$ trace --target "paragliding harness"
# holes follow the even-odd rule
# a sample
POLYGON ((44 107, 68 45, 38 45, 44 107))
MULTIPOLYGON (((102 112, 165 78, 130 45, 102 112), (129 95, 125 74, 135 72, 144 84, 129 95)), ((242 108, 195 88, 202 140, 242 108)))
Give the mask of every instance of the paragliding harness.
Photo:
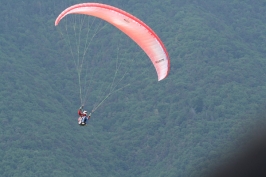
POLYGON ((78 112, 79 116, 78 120, 78 124, 81 126, 85 126, 88 119, 89 120, 91 116, 91 112, 88 116, 87 113, 87 111, 85 111, 86 113, 85 114, 81 112, 83 112, 83 105, 79 108, 78 112))
POLYGON ((81 117, 79 117, 78 120, 78 124, 81 126, 85 126, 86 124, 87 119, 86 121, 87 117, 85 116, 81 117))

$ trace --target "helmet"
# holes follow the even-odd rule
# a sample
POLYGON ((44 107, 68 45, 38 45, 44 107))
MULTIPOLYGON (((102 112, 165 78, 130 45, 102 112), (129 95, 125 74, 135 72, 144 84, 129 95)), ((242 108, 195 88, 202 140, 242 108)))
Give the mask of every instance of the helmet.
POLYGON ((87 111, 83 111, 83 114, 87 114, 87 111))

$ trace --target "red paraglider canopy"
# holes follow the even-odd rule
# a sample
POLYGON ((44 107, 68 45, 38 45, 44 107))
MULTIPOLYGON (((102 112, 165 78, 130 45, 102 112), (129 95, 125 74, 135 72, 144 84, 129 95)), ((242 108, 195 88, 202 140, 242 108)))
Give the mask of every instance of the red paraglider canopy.
POLYGON ((167 51, 164 45, 160 39, 156 34, 150 27, 140 20, 134 16, 122 10, 112 6, 98 3, 84 3, 80 4, 76 4, 64 10, 57 18, 55 22, 55 26, 59 24, 60 20, 69 14, 81 14, 93 16, 100 18, 108 22, 113 25, 119 29, 127 35, 139 45, 145 52, 148 56, 152 62, 156 70, 158 77, 158 81, 159 81, 167 77, 170 69, 170 59, 167 51))

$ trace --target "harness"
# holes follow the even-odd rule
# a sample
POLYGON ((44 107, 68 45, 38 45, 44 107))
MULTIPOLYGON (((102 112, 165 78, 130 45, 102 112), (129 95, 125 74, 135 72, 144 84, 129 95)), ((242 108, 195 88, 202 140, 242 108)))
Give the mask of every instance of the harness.
POLYGON ((78 120, 78 124, 81 126, 85 126, 87 124, 81 120, 84 119, 85 121, 86 117, 86 116, 82 117, 79 117, 78 120))

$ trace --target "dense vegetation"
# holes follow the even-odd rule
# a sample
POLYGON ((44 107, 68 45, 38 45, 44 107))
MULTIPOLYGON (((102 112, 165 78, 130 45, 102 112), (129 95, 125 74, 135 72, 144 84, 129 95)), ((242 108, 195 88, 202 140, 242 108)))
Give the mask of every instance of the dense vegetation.
MULTIPOLYGON (((85 106, 89 110, 103 98, 104 90, 112 81, 117 62, 122 62, 117 79, 127 73, 120 85, 131 85, 110 96, 93 115, 87 127, 78 127, 76 111, 80 105, 77 74, 71 53, 54 24, 54 20, 61 11, 68 6, 82 1, 49 0, 43 1, 19 1, 11 0, 0 3, 0 27, 0 104, 0 176, 28 177, 73 176, 121 176, 125 177, 136 176, 203 176, 219 162, 233 155, 235 144, 241 149, 249 141, 249 132, 258 128, 255 114, 263 108, 266 96, 266 3, 262 1, 240 0, 206 0, 198 1, 172 0, 154 1, 132 0, 102 0, 97 2, 105 3, 119 7, 137 16, 149 25, 160 37, 167 47, 171 60, 171 70, 168 78, 160 82, 156 81, 156 74, 149 60, 139 47, 118 30, 108 24, 94 39, 92 45, 88 52, 89 76, 92 75, 88 101, 85 106)), ((260 120, 260 128, 265 126, 264 121, 260 120)), ((105 25, 96 20, 96 24, 105 25)))

